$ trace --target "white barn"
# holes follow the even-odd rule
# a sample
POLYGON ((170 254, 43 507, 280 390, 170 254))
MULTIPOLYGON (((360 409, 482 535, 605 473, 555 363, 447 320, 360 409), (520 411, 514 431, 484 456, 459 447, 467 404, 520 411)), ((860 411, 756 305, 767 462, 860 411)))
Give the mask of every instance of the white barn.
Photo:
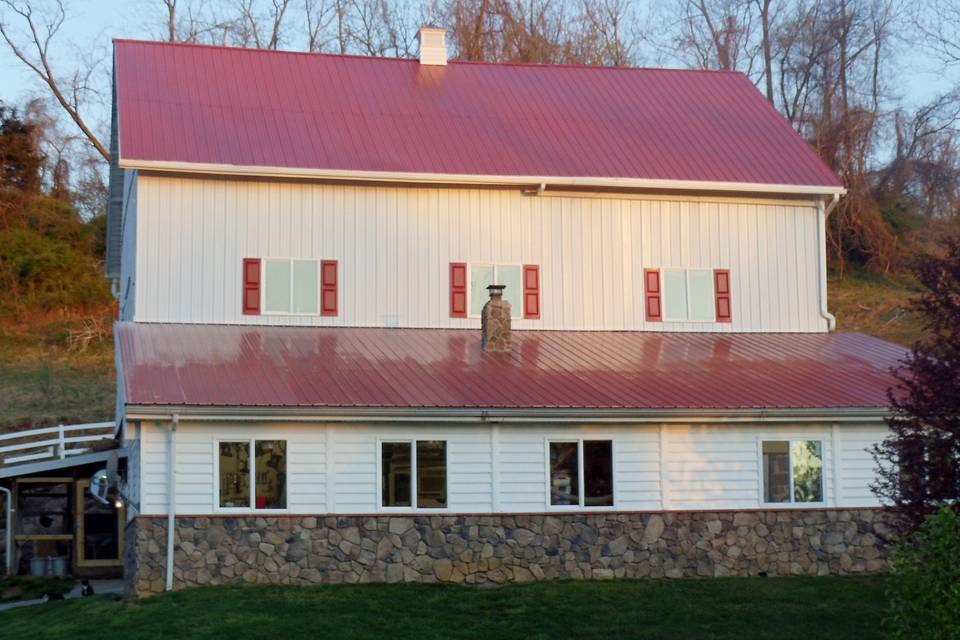
POLYGON ((127 454, 127 579, 134 593, 229 582, 445 581, 475 583, 531 579, 870 572, 884 567, 870 446, 885 437, 886 392, 904 349, 864 335, 837 333, 826 305, 825 222, 843 189, 837 178, 744 77, 737 73, 447 62, 441 32, 421 35, 441 39, 417 61, 115 41, 113 153, 107 270, 118 293, 118 417, 127 454))

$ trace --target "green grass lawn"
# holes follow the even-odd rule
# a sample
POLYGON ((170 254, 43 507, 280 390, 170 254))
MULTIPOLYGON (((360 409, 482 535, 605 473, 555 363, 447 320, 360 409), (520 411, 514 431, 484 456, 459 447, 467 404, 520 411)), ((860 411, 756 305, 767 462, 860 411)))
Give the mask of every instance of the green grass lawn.
POLYGON ((71 590, 75 582, 72 578, 54 577, 18 577, 0 579, 0 603, 38 598, 47 593, 66 593, 71 590))
POLYGON ((41 637, 47 640, 85 638, 134 640, 140 638, 269 638, 275 640, 295 637, 396 639, 483 638, 497 639, 584 638, 756 639, 881 639, 880 622, 884 610, 883 577, 823 578, 743 578, 669 581, 549 582, 489 588, 474 588, 439 585, 346 585, 311 587, 212 587, 189 590, 131 602, 101 596, 57 602, 0 612, 0 635, 6 640, 41 637))

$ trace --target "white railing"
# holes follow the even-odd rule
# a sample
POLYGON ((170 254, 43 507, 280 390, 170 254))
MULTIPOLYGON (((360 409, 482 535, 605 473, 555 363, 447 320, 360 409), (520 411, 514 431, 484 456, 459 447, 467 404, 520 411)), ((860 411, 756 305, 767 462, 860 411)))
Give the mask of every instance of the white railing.
POLYGON ((4 464, 9 464, 53 458, 65 459, 70 456, 88 452, 91 448, 82 445, 115 438, 116 431, 114 421, 73 425, 62 425, 19 431, 0 435, 0 455, 4 464))

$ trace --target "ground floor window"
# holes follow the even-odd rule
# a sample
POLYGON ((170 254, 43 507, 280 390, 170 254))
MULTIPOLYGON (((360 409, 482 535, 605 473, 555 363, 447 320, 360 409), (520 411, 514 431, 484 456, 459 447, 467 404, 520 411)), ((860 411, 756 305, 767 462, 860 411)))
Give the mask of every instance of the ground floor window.
POLYGON ((286 509, 286 440, 245 440, 219 443, 219 507, 227 508, 286 509), (250 464, 251 457, 254 462, 252 476, 250 464))
POLYGON ((391 508, 401 507, 416 508, 447 508, 447 470, 446 441, 434 440, 417 440, 419 441, 381 442, 381 506, 391 508))
POLYGON ((614 506, 613 485, 613 467, 612 440, 574 440, 549 442, 550 469, 549 474, 550 505, 555 506, 614 506))
POLYGON ((764 491, 764 503, 816 503, 823 502, 823 448, 821 440, 764 440, 762 444, 764 491))

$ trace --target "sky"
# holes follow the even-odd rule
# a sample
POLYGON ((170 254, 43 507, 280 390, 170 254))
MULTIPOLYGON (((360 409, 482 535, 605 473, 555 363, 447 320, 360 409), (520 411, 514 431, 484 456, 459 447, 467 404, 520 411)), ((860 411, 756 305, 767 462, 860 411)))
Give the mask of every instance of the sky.
MULTIPOLYGON (((91 42, 99 42, 108 52, 112 37, 149 38, 156 35, 148 25, 163 25, 158 15, 148 16, 143 13, 158 3, 145 0, 74 0, 68 3, 68 16, 56 43, 60 60, 74 53, 72 43, 85 48, 91 42)), ((933 56, 915 47, 900 62, 896 82, 901 93, 900 99, 905 106, 909 107, 921 104, 960 82, 960 73, 945 73, 933 56)), ((4 47, 0 51, 0 100, 12 104, 21 104, 31 97, 44 94, 45 87, 4 47)), ((107 114, 98 114, 91 119, 103 121, 107 114)), ((108 73, 110 69, 103 69, 102 73, 108 73)), ((637 0, 651 2, 656 0, 637 0)))

